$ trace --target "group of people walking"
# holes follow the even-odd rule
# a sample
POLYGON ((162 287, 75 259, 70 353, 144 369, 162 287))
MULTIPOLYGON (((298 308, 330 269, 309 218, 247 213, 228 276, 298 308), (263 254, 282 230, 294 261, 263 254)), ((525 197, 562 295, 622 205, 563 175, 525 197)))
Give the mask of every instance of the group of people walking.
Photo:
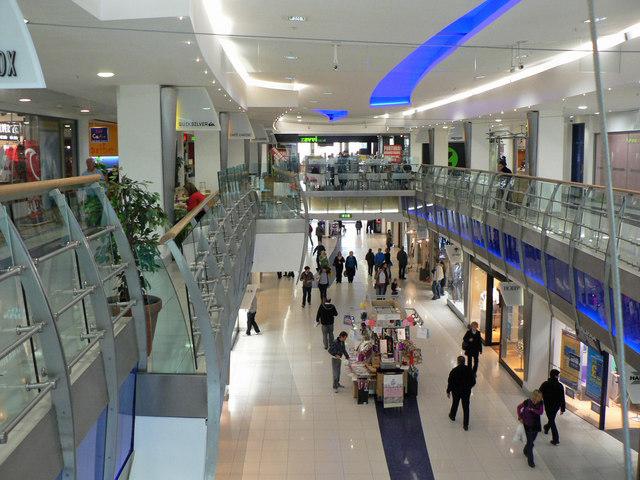
MULTIPOLYGON (((559 445, 559 435, 556 423, 556 415, 565 413, 566 405, 563 386, 559 380, 560 371, 553 369, 549 372, 549 378, 523 402, 517 406, 517 417, 522 426, 526 440, 523 453, 527 458, 527 462, 530 467, 535 468, 534 455, 534 443, 539 432, 543 431, 546 436, 551 430, 552 436, 551 445, 559 445), (541 415, 546 411, 547 423, 541 426, 541 415)), ((466 354, 457 357, 457 366, 452 369, 449 375, 446 391, 448 398, 452 398, 452 404, 448 417, 454 422, 460 403, 463 411, 463 427, 466 432, 469 428, 470 414, 470 400, 472 388, 476 385, 476 379, 479 356, 482 352, 482 341, 477 322, 472 322, 462 341, 462 348, 466 354)))

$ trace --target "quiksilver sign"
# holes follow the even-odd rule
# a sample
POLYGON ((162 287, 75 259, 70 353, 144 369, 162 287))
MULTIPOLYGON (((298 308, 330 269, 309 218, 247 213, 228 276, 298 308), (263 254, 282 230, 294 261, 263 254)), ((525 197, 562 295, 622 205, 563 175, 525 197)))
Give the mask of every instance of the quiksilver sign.
POLYGON ((16 66, 16 50, 0 50, 0 77, 18 77, 16 66))

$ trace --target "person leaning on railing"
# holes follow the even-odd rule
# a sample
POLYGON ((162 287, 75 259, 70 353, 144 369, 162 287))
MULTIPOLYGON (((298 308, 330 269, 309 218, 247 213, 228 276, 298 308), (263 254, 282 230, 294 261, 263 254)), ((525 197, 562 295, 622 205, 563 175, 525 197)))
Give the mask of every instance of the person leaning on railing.
MULTIPOLYGON (((184 187, 188 195, 188 198, 186 204, 188 213, 193 210, 201 203, 206 199, 206 196, 200 192, 198 190, 191 182, 187 182, 184 187)), ((196 220, 200 220, 200 218, 204 215, 204 211, 202 211, 196 215, 196 220)))

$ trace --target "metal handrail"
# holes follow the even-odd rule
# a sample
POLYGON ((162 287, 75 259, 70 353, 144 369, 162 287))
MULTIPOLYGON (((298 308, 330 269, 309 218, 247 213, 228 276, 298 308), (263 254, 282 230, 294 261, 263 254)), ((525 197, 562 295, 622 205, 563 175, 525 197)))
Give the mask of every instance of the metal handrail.
POLYGON ((160 245, 165 245, 170 240, 174 239, 184 230, 188 227, 198 214, 208 207, 213 207, 217 200, 219 200, 219 192, 214 192, 205 198, 201 203, 188 213, 161 237, 159 241, 160 245))
POLYGON ((102 180, 102 175, 97 174, 95 175, 90 175, 32 182, 26 182, 0 186, 0 202, 7 202, 24 198, 48 192, 57 189, 64 191, 73 189, 78 187, 82 187, 102 180))
POLYGON ((6 444, 8 439, 9 434, 18 424, 49 392, 55 388, 57 382, 53 381, 44 385, 41 390, 23 409, 4 426, 4 428, 0 434, 0 444, 6 444))
POLYGON ((39 264, 46 261, 51 259, 59 255, 68 251, 76 249, 79 245, 79 241, 71 241, 67 242, 64 246, 39 257, 33 259, 34 264, 38 265, 39 264))
POLYGON ((17 332, 20 336, 13 342, 2 350, 0 352, 0 360, 4 358, 19 347, 37 333, 41 332, 44 325, 43 323, 38 323, 24 330, 17 328, 17 332))

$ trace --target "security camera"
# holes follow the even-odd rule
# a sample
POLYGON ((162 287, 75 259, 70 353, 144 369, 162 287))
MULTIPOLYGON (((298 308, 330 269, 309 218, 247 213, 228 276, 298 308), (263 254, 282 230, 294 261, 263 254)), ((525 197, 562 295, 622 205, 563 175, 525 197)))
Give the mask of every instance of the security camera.
POLYGON ((519 64, 518 68, 521 70, 524 69, 525 65, 524 67, 524 64, 519 64))
POLYGON ((336 63, 334 63, 333 66, 333 70, 335 71, 339 70, 339 65, 336 63))

